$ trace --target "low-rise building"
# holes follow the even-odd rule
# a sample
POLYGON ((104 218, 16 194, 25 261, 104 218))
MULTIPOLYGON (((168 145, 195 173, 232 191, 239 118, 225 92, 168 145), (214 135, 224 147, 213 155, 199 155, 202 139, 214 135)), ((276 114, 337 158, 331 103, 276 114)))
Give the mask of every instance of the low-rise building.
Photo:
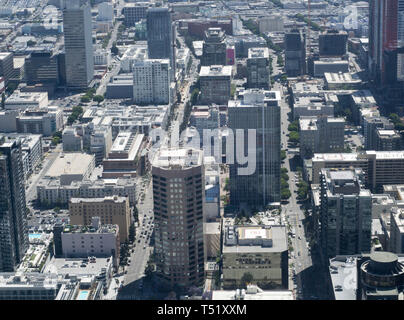
POLYGON ((279 288, 288 289, 288 249, 286 228, 283 226, 230 226, 225 227, 223 238, 223 288, 237 288, 243 285, 242 280, 244 275, 250 273, 253 279, 252 283, 256 284, 262 288, 269 288, 274 289, 279 288))
POLYGON ((71 198, 75 197, 84 198, 101 198, 113 196, 115 195, 123 197, 128 197, 130 204, 133 205, 136 203, 136 184, 135 179, 131 178, 106 179, 75 181, 67 185, 61 184, 60 179, 54 178, 47 178, 45 177, 38 182, 37 187, 37 198, 40 203, 46 205, 53 205, 66 206, 71 198))
POLYGON ((104 225, 100 223, 100 218, 93 216, 91 220, 92 222, 90 226, 74 225, 65 225, 59 237, 55 237, 55 247, 60 245, 62 249, 61 256, 65 258, 87 258, 88 256, 103 257, 107 258, 113 256, 114 266, 117 267, 119 262, 120 245, 119 234, 119 225, 107 224, 104 225), (57 243, 57 239, 60 239, 60 244, 57 243))
POLYGON ((47 92, 23 92, 16 90, 13 94, 6 99, 5 104, 5 109, 10 110, 24 110, 30 108, 40 108, 40 109, 48 107, 48 96, 47 92))
POLYGON ((128 238, 131 221, 131 211, 128 197, 111 196, 113 197, 95 198, 71 198, 69 202, 70 223, 74 225, 91 225, 93 217, 99 217, 102 225, 115 224, 119 226, 119 239, 121 243, 125 242, 128 238))

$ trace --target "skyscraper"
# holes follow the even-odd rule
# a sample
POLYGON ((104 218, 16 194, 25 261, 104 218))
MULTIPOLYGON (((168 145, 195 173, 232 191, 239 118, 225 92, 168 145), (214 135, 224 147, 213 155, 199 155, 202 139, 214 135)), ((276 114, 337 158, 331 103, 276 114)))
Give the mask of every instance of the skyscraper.
POLYGON ((25 187, 22 157, 21 142, 18 140, 9 140, 4 137, 0 137, 0 272, 13 272, 21 261, 28 247, 27 212, 25 194, 25 187))
POLYGON ((67 86, 73 89, 86 89, 93 79, 94 71, 93 42, 92 41, 92 23, 91 8, 87 1, 83 0, 72 0, 66 3, 66 8, 63 12, 64 39, 65 43, 65 54, 66 80, 67 86))
POLYGON ((203 238, 204 206, 205 187, 204 175, 203 154, 202 150, 188 149, 161 149, 156 155, 152 164, 154 211, 155 219, 155 252, 157 273, 161 280, 169 286, 179 285, 185 288, 195 285, 200 285, 204 278, 204 262, 205 258, 203 238))
POLYGON ((201 65, 205 66, 218 65, 226 65, 226 52, 225 33, 219 28, 209 28, 205 33, 205 39, 203 45, 203 53, 201 61, 201 65))
POLYGON ((233 131, 234 136, 237 129, 244 129, 244 145, 238 143, 236 137, 234 139, 234 153, 238 154, 237 148, 244 147, 243 151, 248 150, 256 153, 255 166, 255 170, 252 174, 246 175, 239 174, 239 168, 246 167, 246 165, 239 164, 236 158, 234 164, 230 164, 230 204, 237 206, 244 203, 256 208, 262 207, 274 202, 280 202, 280 169, 281 165, 280 154, 280 106, 279 108, 280 94, 278 91, 269 91, 254 89, 250 89, 241 93, 242 97, 242 101, 229 101, 228 116, 228 125, 233 131), (248 129, 256 129, 256 148, 248 145, 248 129))
POLYGON ((305 34, 300 30, 296 29, 292 29, 290 32, 285 34, 284 42, 285 44, 285 67, 287 75, 293 77, 303 75, 306 73, 306 41, 305 34))
POLYGON ((398 103, 402 105, 402 101, 404 96, 403 92, 404 74, 404 20, 402 17, 404 13, 404 0, 374 0, 369 3, 369 61, 368 66, 370 75, 375 84, 381 88, 389 104, 394 104, 398 103))
POLYGON ((370 252, 371 244, 371 227, 372 219, 371 215, 372 207, 372 197, 370 191, 366 189, 362 186, 363 174, 360 169, 350 170, 326 169, 322 169, 320 175, 320 186, 321 190, 320 197, 321 246, 324 250, 324 254, 328 257, 334 257, 337 255, 345 255, 358 254, 364 252, 370 252))
POLYGON ((164 7, 158 8, 149 8, 147 11, 147 32, 148 54, 150 59, 170 59, 171 68, 175 75, 175 50, 174 46, 175 42, 175 28, 171 18, 171 14, 168 8, 164 7))

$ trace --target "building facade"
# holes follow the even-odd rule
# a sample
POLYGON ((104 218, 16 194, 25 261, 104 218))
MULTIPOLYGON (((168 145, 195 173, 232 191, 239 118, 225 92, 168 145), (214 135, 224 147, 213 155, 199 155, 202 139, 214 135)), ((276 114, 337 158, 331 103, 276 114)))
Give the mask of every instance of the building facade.
POLYGON ((204 179, 203 153, 199 150, 193 149, 163 149, 158 152, 153 161, 152 167, 155 226, 155 250, 157 273, 160 279, 170 287, 177 285, 187 288, 194 285, 202 285, 204 278, 204 271, 205 253, 203 236, 205 184, 204 179))

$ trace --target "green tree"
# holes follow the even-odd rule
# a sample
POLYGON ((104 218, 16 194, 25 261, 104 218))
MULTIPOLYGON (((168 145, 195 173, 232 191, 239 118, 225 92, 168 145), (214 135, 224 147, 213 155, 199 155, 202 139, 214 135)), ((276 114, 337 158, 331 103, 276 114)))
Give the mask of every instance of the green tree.
POLYGON ((281 159, 282 161, 286 159, 287 155, 286 156, 286 151, 285 150, 281 150, 281 159))
POLYGON ((102 95, 96 95, 93 97, 93 101, 98 103, 98 104, 102 102, 103 100, 104 102, 104 96, 102 95))
POLYGON ((288 130, 291 131, 298 131, 299 125, 298 120, 296 120, 294 121, 288 125, 288 130))
POLYGON ((119 49, 117 47, 115 41, 111 48, 111 53, 114 55, 119 55, 119 49))
POLYGON ((286 200, 290 198, 291 197, 291 193, 289 189, 282 189, 281 192, 281 199, 286 200))
POLYGON ((299 133, 295 131, 292 131, 289 136, 289 138, 290 142, 294 143, 298 143, 299 141, 299 133))
POLYGON ((252 274, 248 272, 245 272, 242 277, 241 280, 242 285, 245 287, 248 286, 246 285, 252 283, 252 282, 254 279, 252 274))
POLYGON ((90 97, 86 95, 85 95, 81 97, 80 100, 82 103, 86 103, 90 102, 90 97))
POLYGON ((132 243, 135 241, 135 232, 136 232, 134 224, 132 223, 129 228, 129 232, 128 239, 129 237, 129 242, 132 243))

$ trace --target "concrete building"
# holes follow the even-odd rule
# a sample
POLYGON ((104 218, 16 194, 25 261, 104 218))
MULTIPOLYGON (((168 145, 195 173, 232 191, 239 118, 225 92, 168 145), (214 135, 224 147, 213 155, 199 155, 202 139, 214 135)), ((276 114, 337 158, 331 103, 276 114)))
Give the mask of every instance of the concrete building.
POLYGON ((83 150, 83 140, 82 136, 77 133, 77 129, 73 127, 64 129, 62 135, 63 147, 63 151, 66 152, 79 152, 83 150))
MULTIPOLYGON (((62 250, 61 255, 65 258, 88 258, 89 256, 102 257, 108 258, 112 256, 114 261, 114 266, 117 267, 119 263, 120 246, 119 235, 119 225, 109 224, 104 225, 100 223, 100 218, 93 216, 91 220, 91 225, 86 226, 78 225, 68 225, 64 227, 60 235, 60 238, 62 250)), ((55 240, 55 246, 59 245, 55 240)))
POLYGON ((204 277, 205 251, 203 234, 204 220, 204 174, 203 155, 202 151, 194 149, 161 149, 155 156, 152 163, 154 210, 155 224, 155 245, 154 250, 156 258, 157 276, 170 287, 177 285, 187 288, 194 285, 199 285, 203 283, 204 277))
POLYGON ((230 98, 231 90, 232 68, 231 66, 218 66, 202 66, 200 70, 199 76, 200 82, 200 102, 203 104, 226 104, 230 98))
POLYGON ((324 73, 325 83, 325 84, 328 90, 352 90, 359 89, 362 85, 362 81, 358 75, 357 74, 345 73, 331 73, 328 72, 324 73))
POLYGON ((136 204, 136 184, 135 179, 131 178, 105 179, 93 180, 74 181, 70 184, 66 185, 61 184, 60 179, 54 178, 44 178, 39 181, 37 187, 37 196, 39 203, 47 205, 55 205, 66 206, 71 198, 101 198, 115 196, 128 197, 131 205, 136 204))
POLYGON ((213 260, 215 261, 221 248, 221 226, 219 222, 208 222, 204 224, 204 244, 206 248, 206 256, 207 260, 213 260))
POLYGON ((56 274, 28 273, 20 273, 8 272, 0 274, 0 300, 55 300, 59 290, 59 282, 56 274))
POLYGON ((269 52, 269 48, 250 48, 248 52, 247 67, 247 88, 259 88, 267 90, 271 89, 270 88, 270 81, 269 52))
MULTIPOLYGON (((19 113, 19 115, 15 117, 16 131, 20 133, 42 134, 44 136, 52 136, 54 133, 63 129, 63 109, 58 107, 49 107, 45 109, 28 109, 23 112, 19 113)), ((6 122, 10 115, 6 112, 4 115, 6 122)), ((2 122, 3 114, 0 113, 0 122, 2 122)))
POLYGON ((326 73, 349 73, 349 64, 348 60, 344 60, 332 58, 322 58, 313 62, 313 76, 316 77, 324 77, 325 72, 326 73))
POLYGON ((402 140, 401 136, 399 132, 395 130, 386 130, 378 128, 374 131, 375 137, 375 143, 374 150, 379 151, 387 151, 400 150, 402 149, 401 145, 402 145, 401 139, 402 140))
POLYGON ((45 92, 23 92, 16 90, 13 94, 8 97, 5 102, 5 109, 10 110, 25 110, 29 108, 38 108, 42 109, 48 107, 48 94, 45 92))
POLYGON ((306 74, 306 37, 301 30, 293 29, 289 33, 285 33, 284 44, 285 42, 285 68, 286 72, 289 77, 295 77, 306 74))
POLYGON ((71 198, 69 202, 69 207, 70 223, 74 225, 83 225, 81 226, 92 225, 92 217, 99 217, 102 225, 112 224, 114 225, 118 225, 119 229, 119 239, 121 243, 125 242, 128 238, 132 211, 130 207, 128 197, 112 196, 111 197, 97 198, 71 198))
POLYGON ((93 40, 92 42, 92 26, 91 9, 89 3, 81 3, 81 0, 71 0, 66 3, 66 7, 63 11, 63 23, 64 31, 65 53, 66 77, 66 82, 67 86, 73 89, 86 89, 93 79, 94 73, 93 40))
POLYGON ((169 59, 148 59, 146 60, 139 60, 134 62, 133 69, 133 102, 136 104, 169 104, 171 100, 170 87, 170 74, 171 72, 169 59))
POLYGON ((8 84, 14 73, 14 57, 12 52, 1 52, 0 55, 0 76, 4 77, 5 85, 7 85, 8 84))
POLYGON ((0 143, 0 220, 0 236, 2 240, 0 242, 0 272, 14 272, 23 259, 25 253, 29 246, 28 239, 27 214, 24 177, 22 157, 21 141, 18 139, 9 139, 1 136, 0 143))
MULTIPOLYGON (((377 134, 379 129, 383 130, 394 135, 394 125, 391 120, 385 117, 380 116, 380 112, 374 115, 370 114, 363 119, 364 142, 364 146, 366 150, 377 150, 378 144, 379 143, 377 134)), ((384 150, 379 150, 382 151, 384 150)))
POLYGON ((50 178, 59 179, 62 185, 68 185, 75 181, 81 181, 89 178, 94 170, 95 164, 94 155, 90 155, 81 153, 62 153, 56 159, 46 173, 45 176, 50 178))
POLYGON ((300 117, 299 121, 300 131, 300 155, 304 158, 312 158, 314 153, 342 152, 344 149, 344 134, 345 122, 344 118, 324 117, 300 117))
POLYGON ((223 238, 223 287, 226 289, 233 289, 241 287, 244 274, 249 273, 252 275, 253 283, 264 289, 288 289, 288 248, 286 227, 277 225, 269 226, 256 226, 252 225, 244 226, 225 226, 223 238))
POLYGON ((372 199, 370 191, 366 189, 362 186, 362 177, 363 172, 359 170, 322 169, 320 175, 320 188, 321 192, 320 197, 321 204, 320 213, 320 242, 325 256, 330 257, 341 255, 355 254, 365 252, 370 252, 371 246, 371 225, 372 199))
POLYGON ((115 178, 125 176, 136 176, 139 164, 139 159, 142 148, 144 138, 144 134, 138 134, 131 132, 120 132, 116 138, 107 156, 103 161, 103 178, 115 178))
POLYGON ((104 2, 103 2, 98 5, 98 13, 97 20, 100 21, 104 21, 113 22, 114 18, 114 7, 112 3, 104 2))
POLYGON ((365 184, 373 192, 378 192, 383 189, 383 185, 400 184, 404 184, 404 175, 402 171, 404 167, 404 151, 364 151, 366 152, 354 153, 337 153, 315 154, 312 159, 312 183, 319 184, 319 174, 322 168, 331 168, 348 169, 349 167, 362 169, 365 175, 365 184))
POLYGON ((404 253, 404 208, 394 208, 390 214, 390 232, 389 251, 393 252, 397 254, 401 254, 404 253))
MULTIPOLYGON (((233 135, 236 134, 236 130, 240 129, 244 130, 244 149, 247 149, 249 156, 252 151, 255 155, 254 163, 248 163, 249 166, 254 166, 255 170, 251 174, 246 167, 246 164, 242 165, 238 163, 239 160, 233 159, 233 164, 230 164, 230 204, 238 205, 245 203, 253 207, 264 207, 271 203, 280 203, 280 168, 281 164, 280 157, 280 109, 279 102, 281 98, 279 92, 275 91, 267 91, 255 89, 250 89, 241 93, 241 100, 229 101, 228 118, 228 127, 233 130, 233 135), (256 147, 249 146, 247 129, 256 129, 256 147)), ((240 152, 235 148, 241 148, 236 143, 236 137, 234 137, 234 144, 233 149, 235 153, 240 152)))
POLYGON ((222 65, 226 65, 226 49, 225 34, 223 30, 219 28, 209 28, 205 33, 205 39, 203 43, 203 52, 201 62, 201 66, 222 65))

